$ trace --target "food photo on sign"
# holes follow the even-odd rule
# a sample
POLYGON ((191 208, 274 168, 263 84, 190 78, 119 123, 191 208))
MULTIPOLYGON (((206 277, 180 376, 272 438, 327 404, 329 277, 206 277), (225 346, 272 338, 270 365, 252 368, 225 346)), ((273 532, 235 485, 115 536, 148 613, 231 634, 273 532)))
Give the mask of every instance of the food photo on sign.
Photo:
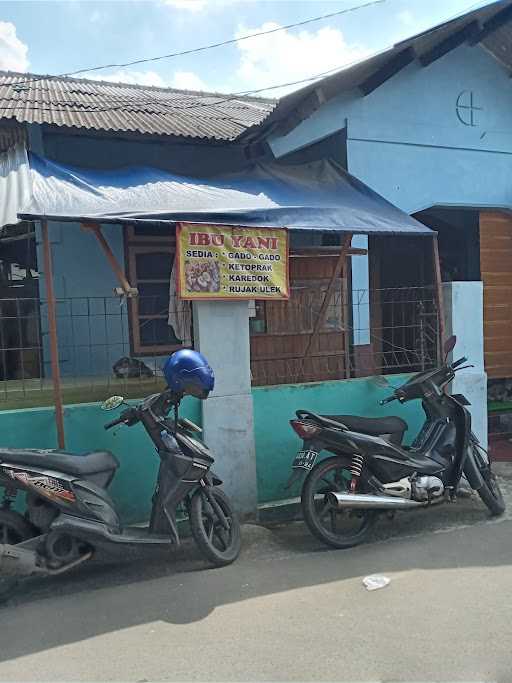
POLYGON ((179 296, 185 300, 216 299, 220 300, 239 299, 289 299, 288 249, 288 234, 286 229, 252 228, 212 225, 203 225, 180 223, 177 232, 177 281, 179 296))
POLYGON ((220 271, 219 264, 213 261, 197 262, 190 260, 185 260, 185 278, 187 291, 192 292, 220 292, 220 271))

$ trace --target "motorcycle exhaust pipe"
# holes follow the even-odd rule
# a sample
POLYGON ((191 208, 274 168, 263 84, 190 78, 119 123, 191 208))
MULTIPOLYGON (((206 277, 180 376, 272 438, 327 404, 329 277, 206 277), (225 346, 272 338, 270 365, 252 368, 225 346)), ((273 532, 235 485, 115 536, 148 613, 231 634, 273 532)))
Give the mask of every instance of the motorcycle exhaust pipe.
POLYGON ((0 575, 13 577, 16 576, 28 576, 39 573, 45 573, 37 564, 37 556, 35 551, 13 545, 5 544, 0 544, 0 575))
POLYGON ((40 566, 36 551, 28 548, 21 547, 18 545, 0 544, 0 577, 25 577, 35 575, 55 575, 63 573, 88 560, 92 557, 93 552, 89 551, 75 559, 71 562, 55 569, 50 567, 40 566))
POLYGON ((365 494, 356 494, 333 492, 327 493, 327 501, 334 507, 341 509, 348 508, 357 509, 381 509, 385 510, 408 509, 425 506, 425 503, 416 501, 409 499, 379 495, 365 494))

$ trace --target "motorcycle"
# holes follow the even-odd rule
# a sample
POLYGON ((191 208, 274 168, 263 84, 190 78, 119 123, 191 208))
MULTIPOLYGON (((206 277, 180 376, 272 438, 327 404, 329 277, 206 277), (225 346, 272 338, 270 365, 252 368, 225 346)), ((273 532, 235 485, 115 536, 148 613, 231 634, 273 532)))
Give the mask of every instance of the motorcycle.
POLYGON ((102 407, 105 411, 127 406, 118 418, 105 425, 106 431, 118 425, 132 426, 141 423, 154 445, 160 460, 149 525, 145 528, 123 526, 107 490, 120 464, 110 451, 89 452, 80 456, 56 450, 0 449, 0 486, 5 490, 0 506, 0 597, 6 599, 12 594, 20 577, 56 575, 66 572, 91 559, 96 550, 115 551, 137 546, 150 547, 178 546, 180 542, 179 526, 180 516, 188 519, 192 536, 204 557, 214 566, 228 565, 238 557, 240 550, 240 525, 229 499, 219 487, 223 483, 211 470, 214 460, 209 450, 197 437, 202 430, 190 420, 179 417, 178 408, 182 396, 167 391, 149 396, 136 406, 129 406, 120 395, 109 398, 102 407), (24 515, 12 509, 20 491, 26 494, 24 515), (174 407, 174 419, 168 416, 174 407))
POLYGON ((455 502, 463 476, 493 515, 501 515, 505 509, 505 504, 487 452, 472 432, 468 400, 461 394, 450 395, 447 390, 457 371, 467 367, 465 356, 450 364, 447 360, 457 341, 453 335, 445 345, 445 358, 442 366, 415 375, 379 404, 383 405, 395 401, 403 403, 420 398, 426 420, 411 446, 401 444, 408 424, 399 417, 369 418, 350 415, 326 416, 303 410, 298 410, 290 425, 303 441, 303 446, 292 463, 293 472, 288 487, 307 474, 302 488, 301 501, 304 519, 312 534, 329 546, 341 548, 353 547, 366 539, 379 514, 388 513, 391 519, 398 510, 410 511, 448 501, 455 502), (327 450, 333 456, 317 462, 319 453, 327 450))

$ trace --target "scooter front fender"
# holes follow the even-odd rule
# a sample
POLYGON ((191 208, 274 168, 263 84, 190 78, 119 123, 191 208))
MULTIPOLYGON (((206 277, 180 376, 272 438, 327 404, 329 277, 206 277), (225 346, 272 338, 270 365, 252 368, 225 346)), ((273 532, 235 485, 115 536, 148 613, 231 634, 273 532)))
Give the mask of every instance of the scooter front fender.
POLYGON ((463 468, 464 473, 472 489, 478 491, 483 486, 484 482, 483 478, 479 469, 474 455, 472 446, 468 445, 463 468))
POLYGON ((217 475, 212 471, 209 471, 207 475, 204 478, 207 483, 211 486, 219 486, 223 484, 223 480, 217 475))

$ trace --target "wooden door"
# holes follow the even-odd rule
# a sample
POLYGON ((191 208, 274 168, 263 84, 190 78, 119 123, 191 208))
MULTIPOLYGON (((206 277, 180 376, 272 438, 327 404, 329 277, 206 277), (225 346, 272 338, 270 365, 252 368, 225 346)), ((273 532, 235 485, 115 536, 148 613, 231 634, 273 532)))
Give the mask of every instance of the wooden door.
POLYGON ((344 378, 346 374, 345 342, 346 334, 345 322, 348 310, 345 282, 342 276, 336 284, 323 326, 310 344, 311 335, 337 260, 337 254, 324 254, 313 256, 298 255, 290 257, 290 272, 291 296, 289 301, 268 301, 259 306, 263 312, 264 330, 251 334, 251 366, 254 385, 305 382, 344 378))
POLYGON ((491 211, 481 211, 480 216, 480 258, 481 276, 484 286, 484 346, 486 370, 490 378, 512 378, 512 216, 503 212, 491 211))

